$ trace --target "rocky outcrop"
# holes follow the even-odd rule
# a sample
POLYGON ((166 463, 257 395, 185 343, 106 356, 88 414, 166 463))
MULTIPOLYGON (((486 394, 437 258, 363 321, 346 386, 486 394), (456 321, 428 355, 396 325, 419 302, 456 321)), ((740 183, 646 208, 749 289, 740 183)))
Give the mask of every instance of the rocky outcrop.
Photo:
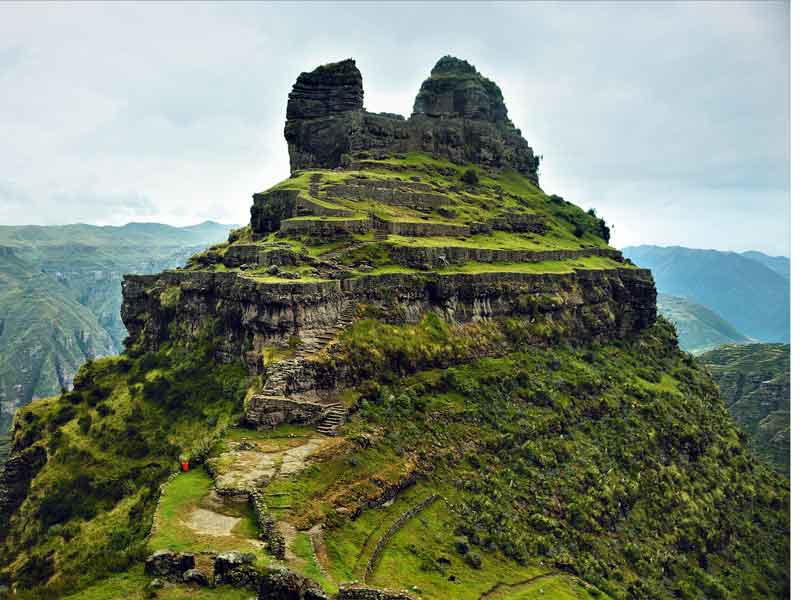
POLYGON ((42 445, 34 445, 27 448, 15 448, 13 454, 0 469, 0 540, 5 538, 11 516, 27 497, 32 480, 47 461, 47 453, 42 445))
POLYGON ((348 165, 354 156, 362 158, 374 153, 422 151, 456 162, 480 164, 490 168, 514 168, 537 184, 539 159, 510 120, 499 87, 465 61, 447 56, 438 61, 427 80, 423 83, 414 105, 414 112, 408 120, 384 113, 377 114, 364 111, 361 75, 353 60, 321 66, 312 72, 301 74, 290 93, 284 134, 288 144, 292 171, 311 168, 335 168, 348 165))
POLYGON ((152 576, 165 578, 174 581, 182 581, 186 572, 195 569, 195 559, 193 554, 163 550, 158 550, 146 559, 145 564, 145 573, 152 576))
POLYGON ((317 583, 290 570, 278 570, 262 577, 258 589, 258 600, 326 600, 328 596, 324 593, 317 583))
POLYGON ((621 267, 617 269, 579 269, 572 273, 542 274, 503 272, 444 274, 434 272, 413 274, 399 273, 311 283, 290 282, 280 283, 263 282, 232 272, 166 272, 160 276, 126 276, 124 286, 123 317, 133 339, 145 349, 153 349, 166 340, 190 339, 216 325, 219 332, 215 348, 220 360, 242 359, 255 372, 263 372, 262 350, 267 347, 286 346, 291 336, 335 326, 348 303, 372 304, 388 320, 396 322, 415 322, 431 311, 454 323, 509 316, 547 320, 561 328, 564 339, 620 339, 653 324, 656 316, 655 291, 649 270, 621 267), (162 292, 169 287, 180 287, 180 293, 174 305, 162 305, 162 292))
POLYGON ((341 586, 337 600, 415 600, 414 596, 401 592, 357 585, 341 586))
POLYGON ((362 77, 352 58, 344 61, 319 66, 314 71, 301 73, 289 95, 287 106, 287 121, 302 119, 325 117, 363 108, 363 94, 362 77))

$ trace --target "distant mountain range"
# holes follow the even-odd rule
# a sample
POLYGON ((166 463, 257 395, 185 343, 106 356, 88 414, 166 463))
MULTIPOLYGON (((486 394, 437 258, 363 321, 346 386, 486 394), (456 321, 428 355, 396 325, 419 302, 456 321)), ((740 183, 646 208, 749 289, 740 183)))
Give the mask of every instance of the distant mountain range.
POLYGON ((740 254, 743 256, 755 260, 761 263, 787 279, 790 279, 790 262, 789 258, 782 256, 772 256, 756 251, 747 251, 740 254))
POLYGON ((753 341, 741 333, 730 323, 708 308, 677 296, 659 293, 657 301, 659 313, 675 324, 677 331, 681 348, 689 352, 696 353, 703 352, 724 344, 741 344, 753 341))
POLYGON ((89 358, 118 353, 127 334, 120 317, 122 275, 126 273, 152 273, 181 265, 193 254, 213 243, 224 241, 233 226, 208 221, 195 226, 177 227, 155 223, 132 223, 119 227, 78 224, 59 226, 0 226, 0 434, 6 431, 16 407, 29 403, 31 398, 55 394, 63 387, 68 388, 78 367, 89 358))
POLYGON ((659 295, 679 296, 709 309, 731 325, 740 335, 760 341, 773 342, 789 342, 789 259, 782 257, 771 257, 758 252, 749 252, 744 254, 678 247, 636 246, 623 249, 624 254, 640 266, 652 269, 659 295))
POLYGON ((732 415, 749 437, 750 443, 759 456, 785 475, 789 475, 790 429, 790 347, 783 344, 750 344, 741 346, 727 345, 701 355, 698 359, 706 365, 720 389, 732 415))

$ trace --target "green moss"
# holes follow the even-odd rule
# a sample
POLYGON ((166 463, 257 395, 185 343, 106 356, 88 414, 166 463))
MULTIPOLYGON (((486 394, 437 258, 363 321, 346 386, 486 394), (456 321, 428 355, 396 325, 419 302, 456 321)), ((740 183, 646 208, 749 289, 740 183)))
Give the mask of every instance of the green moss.
POLYGON ((180 298, 181 291, 179 286, 170 286, 161 291, 160 298, 161 305, 165 308, 170 308, 175 309, 180 298))

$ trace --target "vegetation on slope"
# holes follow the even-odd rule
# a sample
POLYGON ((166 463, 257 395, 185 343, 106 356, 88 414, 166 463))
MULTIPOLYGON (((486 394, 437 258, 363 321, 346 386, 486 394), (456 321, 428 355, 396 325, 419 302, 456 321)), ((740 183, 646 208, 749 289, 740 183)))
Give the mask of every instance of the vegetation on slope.
MULTIPOLYGON (((52 277, 39 271, 33 265, 8 252, 0 253, 0 354, 0 436, 9 430, 15 408, 28 402, 32 398, 53 395, 70 386, 75 372, 88 359, 115 353, 114 341, 98 323, 93 314, 52 277)), ((6 455, 0 443, 0 464, 6 455)))
MULTIPOLYGON (((362 383, 341 396, 353 411, 343 446, 317 456, 312 466, 269 483, 265 490, 282 508, 278 517, 297 529, 292 564, 330 589, 340 582, 363 578, 366 558, 377 556, 367 582, 416 590, 429 598, 525 597, 535 580, 567 598, 688 598, 783 597, 788 587, 788 488, 785 481, 754 460, 710 379, 694 360, 678 350, 672 328, 664 321, 626 342, 559 346, 555 331, 551 347, 530 346, 533 325, 509 319, 455 328, 430 315, 418 325, 391 325, 367 318, 358 320, 327 359, 334 367, 358 373, 362 383), (377 554, 375 526, 384 527, 434 493, 439 498, 400 526, 377 554), (315 557, 303 532, 323 522, 325 555, 315 557), (390 510, 371 500, 397 485, 401 491, 390 510), (430 542, 420 543, 417 532, 424 530, 430 542)), ((75 392, 32 404, 21 416, 17 444, 47 444, 49 459, 12 524, 4 549, 27 548, 4 567, 17 583, 46 584, 51 592, 83 585, 95 577, 127 569, 141 556, 158 486, 182 452, 217 455, 213 441, 238 416, 245 375, 235 364, 210 368, 211 346, 208 340, 193 352, 175 348, 131 358, 102 359, 84 367, 75 392)), ((205 493, 208 484, 184 478, 180 503, 205 493)), ((159 535, 181 535, 174 522, 159 535)))
POLYGON ((112 357, 89 362, 81 368, 72 391, 50 399, 35 401, 19 412, 15 437, 16 450, 41 444, 47 451, 48 462, 34 480, 27 499, 12 516, 8 530, 3 532, 0 553, 6 578, 10 576, 21 591, 46 586, 28 596, 22 591, 18 597, 53 597, 100 576, 127 569, 133 562, 142 558, 160 483, 176 469, 180 455, 202 458, 219 434, 239 411, 248 379, 241 365, 216 363, 213 359, 213 339, 208 336, 191 349, 164 346, 159 352, 133 357, 112 357))
MULTIPOLYGON (((381 374, 385 383, 370 388, 361 398, 354 425, 385 431, 385 440, 397 453, 429 458, 431 488, 443 491, 454 517, 453 547, 480 555, 500 553, 522 564, 542 562, 550 567, 576 574, 616 598, 782 597, 787 591, 787 484, 753 460, 740 433, 729 419, 714 385, 692 359, 676 350, 672 329, 663 322, 627 343, 575 348, 530 349, 393 381, 389 373, 403 373, 411 363, 423 368, 453 351, 448 343, 422 361, 411 352, 397 352, 398 344, 409 345, 424 357, 431 351, 429 324, 400 336, 382 334, 388 326, 375 324, 373 331, 348 342, 361 369, 381 374)), ((403 583, 448 576, 447 568, 434 569, 438 557, 417 548, 418 572, 403 583)), ((524 327, 517 332, 524 347, 524 327)))
MULTIPOLYGON (((119 353, 127 333, 120 318, 122 274, 127 273, 150 273, 177 266, 208 243, 226 238, 228 226, 207 222, 196 226, 179 228, 153 223, 133 223, 120 227, 103 227, 79 224, 60 226, 0 226, 0 436, 8 430, 15 409, 28 403, 32 398, 52 395, 70 386, 74 375, 84 360, 119 353)), ((0 464, 5 455, 0 446, 0 464)))
POLYGON ((782 344, 751 344, 747 345, 727 345, 702 354, 699 359, 709 370, 714 380, 719 386, 724 400, 735 420, 746 433, 756 454, 785 476, 789 475, 790 439, 790 346, 782 344))
POLYGON ((735 327, 708 308, 680 297, 659 293, 657 303, 659 313, 675 325, 678 335, 679 344, 682 349, 695 354, 703 352, 724 344, 735 343, 746 343, 751 340, 739 332, 735 327))

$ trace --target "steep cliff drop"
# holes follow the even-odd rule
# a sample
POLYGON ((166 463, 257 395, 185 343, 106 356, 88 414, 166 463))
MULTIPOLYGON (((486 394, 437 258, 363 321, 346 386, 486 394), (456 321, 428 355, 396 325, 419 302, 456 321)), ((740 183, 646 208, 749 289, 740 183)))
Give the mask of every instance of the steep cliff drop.
POLYGON ((80 371, 73 392, 35 402, 16 417, 10 470, 0 478, 0 584, 17 597, 178 597, 212 585, 219 598, 381 600, 420 598, 784 598, 788 589, 788 485, 752 456, 706 372, 678 348, 674 329, 657 317, 653 278, 610 247, 606 222, 539 187, 539 160, 509 118, 500 88, 465 61, 447 56, 438 61, 417 95, 410 117, 364 111, 362 77, 352 59, 300 74, 288 100, 285 130, 292 172, 288 179, 253 196, 250 224, 174 271, 124 278, 123 319, 130 333, 124 356, 93 361, 80 371), (178 472, 179 459, 190 464, 189 472, 178 472))

